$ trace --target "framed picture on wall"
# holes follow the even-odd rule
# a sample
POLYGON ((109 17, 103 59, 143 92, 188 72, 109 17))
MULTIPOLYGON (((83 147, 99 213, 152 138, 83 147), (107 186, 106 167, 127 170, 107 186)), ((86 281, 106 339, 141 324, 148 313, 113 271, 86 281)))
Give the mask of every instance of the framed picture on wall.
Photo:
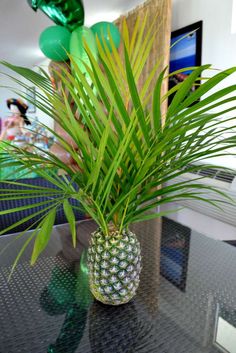
MULTIPOLYGON (((200 21, 175 31, 171 33, 171 40, 170 61, 170 73, 174 72, 180 69, 196 66, 200 66, 202 61, 202 35, 203 23, 204 22, 200 21)), ((169 82, 169 89, 180 83, 184 81, 192 71, 187 69, 186 71, 176 74, 170 77, 169 82)), ((174 97, 174 92, 169 98, 169 105, 174 97)), ((189 93, 193 92, 197 88, 193 85, 189 93)))

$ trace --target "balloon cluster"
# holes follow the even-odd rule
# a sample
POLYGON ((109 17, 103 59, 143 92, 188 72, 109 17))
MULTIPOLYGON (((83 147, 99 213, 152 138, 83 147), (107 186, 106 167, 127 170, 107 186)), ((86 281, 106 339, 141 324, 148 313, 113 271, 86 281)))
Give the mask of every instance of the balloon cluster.
POLYGON ((96 42, 96 36, 103 47, 107 47, 112 52, 112 46, 110 42, 111 37, 116 48, 118 48, 120 43, 120 34, 118 29, 112 22, 101 22, 97 23, 90 28, 84 26, 84 8, 81 0, 27 0, 32 9, 36 11, 39 9, 45 13, 56 25, 46 28, 41 34, 39 40, 39 46, 45 56, 54 61, 60 62, 68 60, 68 52, 72 55, 74 60, 84 74, 86 73, 86 69, 83 63, 89 64, 89 60, 83 43, 85 42, 96 59, 98 58, 98 52, 96 42))

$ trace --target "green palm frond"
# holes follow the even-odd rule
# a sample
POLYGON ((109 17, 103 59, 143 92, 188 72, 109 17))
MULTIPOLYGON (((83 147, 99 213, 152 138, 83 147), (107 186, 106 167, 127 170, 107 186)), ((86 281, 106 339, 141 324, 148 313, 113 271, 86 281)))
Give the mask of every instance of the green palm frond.
MULTIPOLYGON (((217 73, 214 77, 206 78, 203 74, 211 65, 190 68, 192 72, 187 79, 162 96, 162 85, 168 77, 186 69, 168 75, 168 68, 161 67, 161 57, 153 66, 141 86, 139 81, 156 35, 145 28, 145 20, 139 30, 140 20, 138 19, 132 35, 129 32, 125 21, 123 25, 123 54, 120 54, 112 43, 113 53, 111 54, 105 44, 98 43, 100 62, 96 61, 85 42, 85 46, 90 60, 90 65, 86 65, 90 84, 71 56, 73 75, 63 68, 53 73, 62 84, 61 93, 53 91, 50 79, 43 71, 38 74, 31 70, 2 62, 3 65, 20 75, 38 88, 37 92, 36 106, 57 122, 68 134, 77 146, 77 151, 52 129, 48 130, 72 157, 77 165, 78 171, 67 165, 50 152, 45 152, 43 156, 39 147, 37 154, 6 143, 1 146, 1 166, 15 165, 19 170, 26 168, 35 172, 52 183, 56 188, 29 187, 23 190, 0 190, 0 200, 10 197, 21 199, 32 197, 38 192, 43 196, 51 197, 50 201, 45 201, 46 212, 32 237, 36 239, 32 259, 33 264, 48 242, 57 207, 63 207, 70 226, 74 245, 76 240, 73 208, 67 200, 73 198, 79 201, 84 210, 94 219, 105 234, 109 234, 110 223, 121 231, 132 223, 157 217, 163 213, 150 213, 154 208, 165 203, 185 199, 202 200, 220 208, 222 193, 212 187, 215 197, 212 201, 204 198, 205 187, 198 177, 188 182, 175 182, 175 178, 188 171, 207 168, 211 165, 201 164, 203 159, 229 154, 229 150, 235 146, 236 138, 231 131, 236 127, 235 106, 228 107, 227 103, 234 103, 236 84, 216 91, 215 87, 235 72, 236 68, 231 68, 217 73), (70 103, 70 98, 74 101, 76 109, 81 113, 83 124, 76 117, 70 103), (175 95, 165 114, 162 109, 173 92, 175 95), (67 177, 58 177, 55 170, 62 169, 67 177), (203 83, 189 95, 190 88, 199 84, 200 79, 203 83), (166 186, 167 181, 173 181, 172 185, 166 186), (78 192, 72 185, 78 185, 78 192), (152 90, 153 79, 155 84, 152 90)), ((0 215, 27 208, 27 206, 10 210, 0 211, 0 215)), ((25 98, 24 91, 17 90, 18 94, 25 98)), ((15 223, 17 225, 26 221, 28 217, 15 223)), ((28 84, 20 84, 23 89, 27 88, 28 84)), ((225 202, 233 202, 225 196, 225 202)), ((11 76, 18 85, 20 81, 11 76)), ((8 230, 14 228, 13 224, 8 230)))

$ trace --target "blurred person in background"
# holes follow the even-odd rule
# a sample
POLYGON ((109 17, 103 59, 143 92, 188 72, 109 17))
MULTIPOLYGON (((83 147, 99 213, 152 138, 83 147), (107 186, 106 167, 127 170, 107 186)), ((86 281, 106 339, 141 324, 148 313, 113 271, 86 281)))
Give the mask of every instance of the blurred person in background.
POLYGON ((31 125, 31 124, 29 120, 26 115, 26 114, 28 107, 23 101, 19 99, 11 98, 6 101, 7 106, 10 110, 11 114, 11 116, 7 118, 2 120, 2 125, 0 137, 0 141, 6 140, 11 141, 20 136, 24 135, 28 132, 27 131, 24 126, 31 125))

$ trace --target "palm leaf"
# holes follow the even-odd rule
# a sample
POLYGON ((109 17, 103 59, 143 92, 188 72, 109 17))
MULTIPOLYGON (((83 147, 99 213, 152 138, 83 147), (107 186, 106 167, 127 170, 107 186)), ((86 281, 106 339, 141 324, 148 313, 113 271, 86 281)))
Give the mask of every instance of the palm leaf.
POLYGON ((67 199, 65 199, 63 205, 64 211, 67 219, 70 226, 71 234, 72 238, 73 246, 76 247, 76 222, 72 206, 70 204, 67 199))
POLYGON ((36 237, 36 238, 31 259, 31 265, 35 264, 36 261, 41 252, 44 250, 49 240, 55 220, 56 214, 56 208, 53 208, 47 215, 40 223, 39 227, 41 227, 36 237))
MULTIPOLYGON (((42 157, 40 148, 34 148, 38 155, 9 144, 3 144, 0 159, 3 166, 15 166, 19 171, 25 168, 36 172, 56 187, 39 188, 18 183, 22 190, 0 189, 0 200, 32 198, 39 192, 42 196, 55 198, 38 203, 46 209, 34 213, 42 218, 36 232, 32 238, 36 237, 32 260, 33 264, 48 243, 57 207, 63 207, 71 230, 73 243, 76 244, 75 220, 73 208, 68 201, 73 198, 79 201, 82 207, 96 222, 104 234, 109 234, 110 222, 120 231, 132 223, 159 217, 163 213, 153 213, 153 208, 168 203, 185 199, 203 201, 221 209, 222 197, 226 202, 233 203, 225 194, 214 188, 209 189, 214 195, 211 201, 205 198, 206 185, 197 178, 188 182, 177 182, 176 178, 184 173, 208 168, 210 164, 203 164, 202 160, 231 153, 230 149, 235 146, 236 139, 233 130, 236 126, 235 110, 236 84, 218 89, 217 85, 236 72, 236 68, 227 69, 209 78, 203 73, 211 67, 207 65, 189 68, 192 72, 187 79, 162 95, 164 81, 172 75, 186 71, 186 67, 168 75, 168 68, 161 67, 162 57, 157 59, 147 76, 139 82, 150 53, 156 35, 151 26, 147 28, 147 16, 142 21, 139 17, 131 34, 125 21, 121 31, 123 38, 121 51, 117 51, 110 35, 112 54, 104 40, 101 44, 97 39, 100 62, 98 63, 91 52, 88 43, 84 43, 90 63, 84 63, 87 71, 87 76, 83 74, 72 56, 69 57, 73 66, 73 74, 63 67, 60 72, 55 71, 54 76, 61 82, 62 88, 60 92, 55 92, 51 86, 50 77, 44 72, 37 73, 28 69, 2 62, 4 66, 20 75, 30 83, 26 83, 9 75, 23 90, 15 90, 25 99, 25 90, 33 85, 37 87, 37 97, 36 106, 57 122, 72 139, 78 148, 75 149, 52 129, 47 129, 72 157, 79 171, 69 167, 48 151, 42 157), (173 92, 175 95, 165 115, 162 106, 173 92), (67 176, 59 178, 55 169, 62 169, 67 176), (75 115, 75 111, 80 111, 81 116, 79 120, 75 115), (199 88, 189 94, 192 86, 199 88), (75 105, 72 109, 71 99, 75 105), (199 87, 199 81, 203 82, 199 87)), ((26 209, 30 206, 23 206, 19 208, 1 211, 6 214, 26 209)), ((29 216, 8 227, 8 231, 27 221, 29 216)), ((16 185, 10 180, 8 185, 16 185)))

